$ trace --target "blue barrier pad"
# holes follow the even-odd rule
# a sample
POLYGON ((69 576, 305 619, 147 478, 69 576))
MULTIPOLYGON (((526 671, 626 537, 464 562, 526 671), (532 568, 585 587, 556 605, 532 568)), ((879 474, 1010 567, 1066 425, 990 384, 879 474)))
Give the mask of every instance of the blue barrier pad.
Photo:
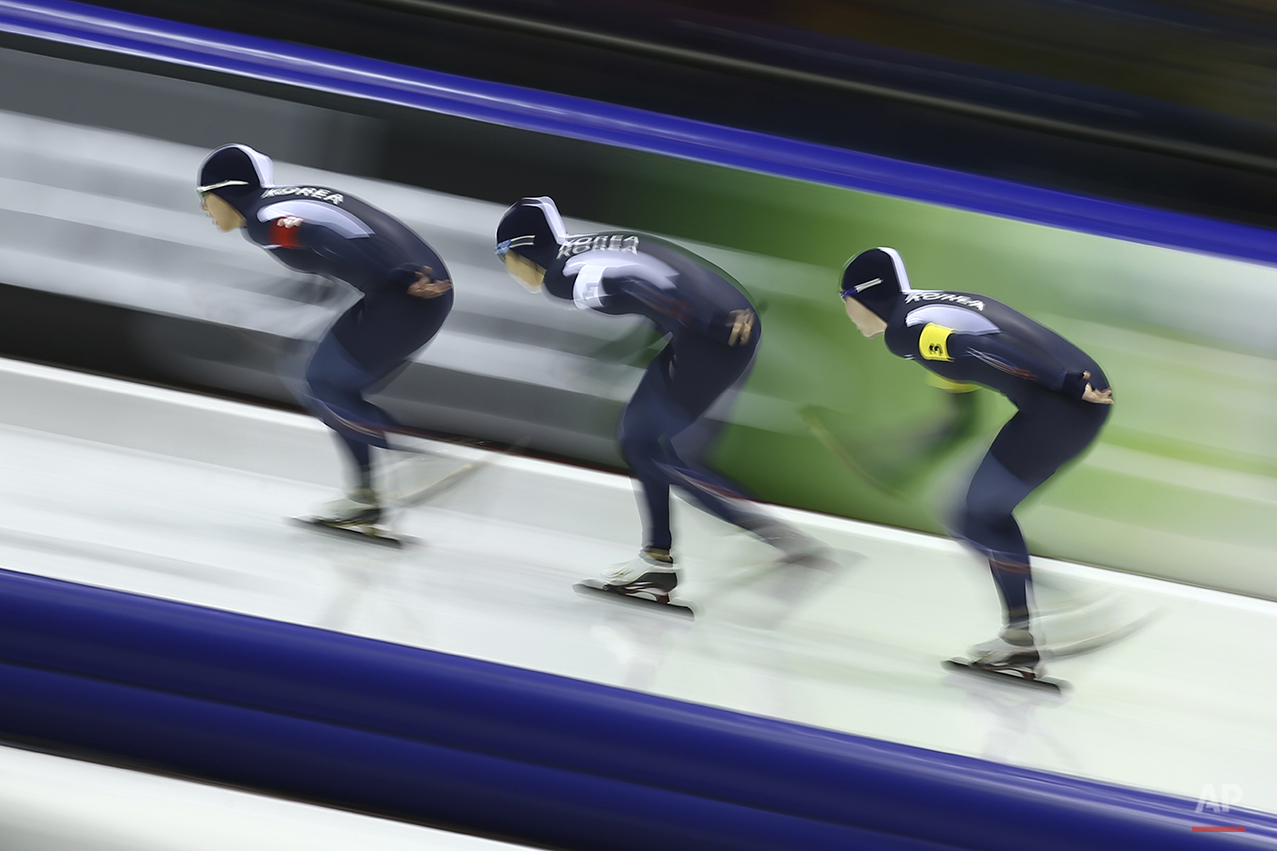
MULTIPOLYGON (((1187 847, 1203 818, 1189 801, 796 725, 541 673, 295 625, 0 570, 0 735, 186 775, 433 824, 574 848, 942 848, 1035 849, 1187 847)), ((1227 823, 1277 838, 1277 818, 1232 811, 1227 823)))
POLYGON ((1267 230, 1075 195, 650 112, 478 80, 277 41, 234 34, 60 0, 21 2, 0 2, 0 30, 41 39, 424 110, 538 132, 785 177, 899 197, 1111 237, 1272 263, 1277 261, 1277 245, 1267 230))

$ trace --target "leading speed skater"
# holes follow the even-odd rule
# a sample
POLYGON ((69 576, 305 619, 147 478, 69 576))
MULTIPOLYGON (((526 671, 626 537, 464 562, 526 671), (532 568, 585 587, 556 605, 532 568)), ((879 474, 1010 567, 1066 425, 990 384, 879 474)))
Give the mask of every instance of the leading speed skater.
POLYGON ((389 380, 438 333, 453 304, 452 284, 441 256, 405 224, 369 204, 338 190, 306 184, 274 185, 272 160, 244 144, 231 144, 212 151, 200 166, 197 190, 204 210, 222 232, 242 231, 246 238, 292 269, 338 280, 362 292, 362 297, 338 317, 313 350, 305 366, 305 391, 300 401, 336 433, 349 465, 351 484, 344 497, 326 506, 320 519, 334 526, 368 528, 382 517, 383 507, 373 484, 371 448, 391 448, 388 436, 400 429, 390 416, 364 397, 370 389, 389 380))

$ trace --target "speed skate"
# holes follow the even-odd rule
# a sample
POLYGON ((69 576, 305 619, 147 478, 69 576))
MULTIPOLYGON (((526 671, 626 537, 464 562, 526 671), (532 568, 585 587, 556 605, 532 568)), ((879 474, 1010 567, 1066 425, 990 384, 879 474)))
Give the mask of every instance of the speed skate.
POLYGON ((400 548, 404 545, 407 539, 380 526, 371 524, 341 524, 319 517, 293 517, 290 522, 336 537, 352 540, 358 540, 385 547, 400 548))
POLYGON ((999 667, 982 664, 963 658, 953 658, 943 662, 943 666, 947 669, 976 675, 993 681, 1033 687, 1059 693, 1067 687, 1067 682, 1042 676, 1034 669, 1022 667, 999 667))
POLYGON ((607 602, 642 608, 693 619, 695 612, 689 605, 666 598, 660 599, 640 593, 628 592, 617 586, 611 586, 600 580, 587 579, 573 585, 574 590, 580 595, 604 600, 607 602))
POLYGON ((693 613, 691 608, 673 600, 673 594, 680 579, 669 550, 649 546, 644 548, 628 562, 617 565, 606 571, 601 579, 585 579, 573 586, 582 595, 594 595, 613 602, 617 601, 691 617, 693 613))

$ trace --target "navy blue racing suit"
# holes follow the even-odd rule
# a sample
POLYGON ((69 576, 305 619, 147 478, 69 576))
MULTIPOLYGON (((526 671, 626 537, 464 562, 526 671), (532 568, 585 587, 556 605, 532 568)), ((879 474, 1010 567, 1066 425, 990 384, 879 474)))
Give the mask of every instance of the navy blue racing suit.
POLYGON ((888 320, 885 341, 891 353, 915 361, 946 380, 987 386, 1004 394, 1019 410, 1000 431, 973 477, 953 522, 955 535, 987 556, 1004 604, 1008 628, 1026 628, 1028 620, 1029 553, 1013 511, 1026 496, 1094 441, 1110 412, 1110 406, 1081 399, 1088 382, 1097 392, 1110 388, 1100 366, 1083 351, 1054 332, 1001 303, 981 295, 946 291, 910 291, 902 293, 888 320))
POLYGON ((453 304, 451 287, 429 299, 408 294, 408 287, 423 274, 433 282, 451 279, 439 255, 403 223, 357 198, 323 187, 296 185, 263 188, 258 196, 238 205, 246 220, 245 235, 290 268, 343 281, 361 291, 364 296, 341 315, 320 340, 306 364, 304 406, 335 431, 355 464, 360 486, 368 486, 371 446, 387 448, 386 432, 398 427, 386 413, 364 398, 365 391, 388 380, 439 331, 453 304))
POLYGON ((645 546, 667 550, 671 548, 670 486, 679 486, 702 507, 729 522, 748 528, 757 516, 739 504, 742 489, 701 464, 713 435, 707 424, 692 428, 719 397, 743 380, 752 365, 761 337, 761 327, 752 304, 727 273, 669 242, 654 237, 621 231, 572 237, 562 244, 544 279, 544 290, 552 297, 574 302, 578 308, 614 315, 640 315, 652 321, 669 342, 649 366, 620 420, 618 433, 622 455, 642 487, 641 505, 645 510, 645 546))

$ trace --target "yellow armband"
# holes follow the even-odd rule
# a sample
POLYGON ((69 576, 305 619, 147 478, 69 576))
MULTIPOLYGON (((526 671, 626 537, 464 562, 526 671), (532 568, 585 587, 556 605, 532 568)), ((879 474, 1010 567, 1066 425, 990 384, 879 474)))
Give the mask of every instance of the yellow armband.
POLYGON ((949 354, 947 346, 948 339, 954 330, 935 324, 927 324, 922 330, 919 341, 919 352, 924 360, 952 361, 953 359, 949 354))

